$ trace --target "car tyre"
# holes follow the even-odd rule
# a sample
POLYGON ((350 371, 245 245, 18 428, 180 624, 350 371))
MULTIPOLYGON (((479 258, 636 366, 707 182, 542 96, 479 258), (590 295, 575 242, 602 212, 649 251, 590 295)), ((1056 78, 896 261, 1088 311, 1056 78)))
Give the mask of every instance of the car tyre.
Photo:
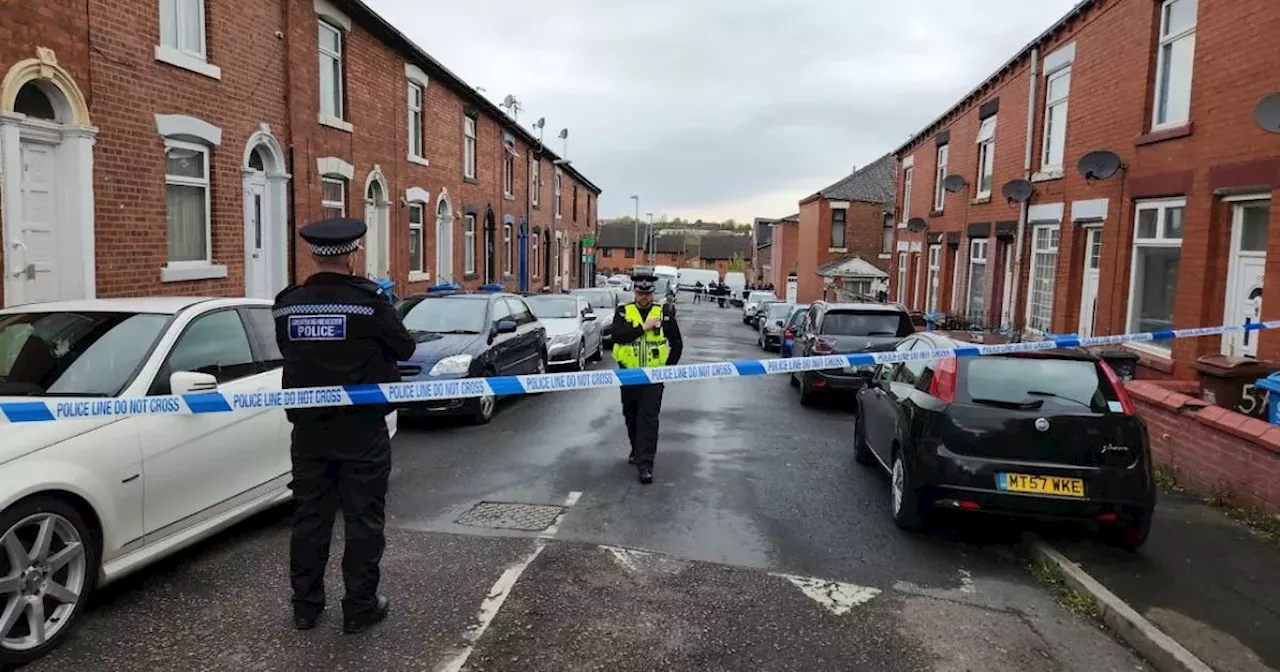
POLYGON ((577 353, 577 359, 573 366, 574 370, 581 371, 586 370, 586 364, 588 360, 585 341, 580 341, 577 353))
MULTIPOLYGON (((497 409, 497 398, 493 395, 486 395, 475 399, 471 418, 474 425, 484 425, 489 423, 493 418, 497 409)), ((484 377, 492 377, 497 374, 490 370, 485 370, 484 377)), ((539 372, 545 372, 545 366, 541 363, 546 360, 539 359, 539 372)))
POLYGON ((893 520, 896 526, 906 531, 919 531, 925 526, 925 504, 912 474, 903 457, 901 449, 895 448, 890 475, 890 501, 893 520))
POLYGON ((1151 511, 1143 510, 1139 512, 1131 512, 1128 518, 1122 518, 1113 524, 1104 524, 1100 529, 1100 535, 1105 544, 1131 552, 1135 552, 1145 544, 1149 535, 1151 526, 1151 511))
POLYGON ((856 406, 854 436, 854 459, 858 464, 865 465, 870 465, 874 463, 874 458, 866 439, 864 417, 864 413, 860 399, 855 401, 856 406))
POLYGON ((792 373, 793 374, 789 374, 789 383, 791 387, 796 387, 800 384, 797 378, 796 374, 792 373))
POLYGON ((807 407, 815 405, 817 401, 817 393, 811 387, 807 376, 803 373, 799 375, 800 401, 801 405, 807 407))
MULTIPOLYGON (((0 514, 0 548, 12 536, 18 540, 29 555, 33 549, 35 534, 47 529, 51 539, 50 545, 43 555, 34 559, 29 568, 8 568, 7 573, 29 572, 44 599, 46 639, 42 642, 29 644, 20 649, 4 644, 5 638, 15 638, 15 631, 0 632, 0 669, 33 661, 46 655, 61 645, 84 609, 95 586, 99 570, 100 544, 97 530, 87 525, 78 511, 63 499, 45 496, 37 496, 20 501, 0 514), (55 595, 49 595, 49 587, 55 585, 62 590, 55 595)), ((13 625, 29 635, 29 621, 24 615, 13 625)), ((0 604, 8 604, 14 593, 0 592, 0 604)))

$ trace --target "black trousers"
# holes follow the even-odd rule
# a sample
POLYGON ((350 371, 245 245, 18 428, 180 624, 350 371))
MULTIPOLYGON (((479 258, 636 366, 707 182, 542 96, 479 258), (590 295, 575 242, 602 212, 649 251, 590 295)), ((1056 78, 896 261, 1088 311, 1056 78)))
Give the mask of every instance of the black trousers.
POLYGON ((656 453, 659 431, 659 418, 664 388, 662 384, 625 386, 620 389, 623 408, 631 449, 631 455, 637 458, 638 466, 652 467, 656 453))
POLYGON ((292 435, 292 485, 296 506, 291 532, 290 565, 294 610, 297 615, 316 616, 325 606, 324 576, 329 557, 334 519, 338 510, 343 512, 345 539, 342 566, 346 594, 342 602, 345 614, 360 614, 375 607, 380 577, 380 562, 385 546, 385 504, 391 465, 390 439, 382 416, 367 414, 362 416, 342 417, 322 422, 308 421, 294 423, 292 435))

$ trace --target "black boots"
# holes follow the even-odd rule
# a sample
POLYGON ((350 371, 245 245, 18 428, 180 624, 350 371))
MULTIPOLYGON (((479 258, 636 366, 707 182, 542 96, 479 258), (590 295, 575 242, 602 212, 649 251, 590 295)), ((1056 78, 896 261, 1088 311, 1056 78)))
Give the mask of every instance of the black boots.
POLYGON ((344 615, 343 631, 348 634, 356 634, 364 632, 385 618, 389 611, 389 598, 379 595, 377 599, 376 605, 370 610, 355 615, 344 615))
POLYGON ((641 466, 638 471, 638 477, 641 484, 651 484, 653 481, 653 469, 649 466, 641 466))

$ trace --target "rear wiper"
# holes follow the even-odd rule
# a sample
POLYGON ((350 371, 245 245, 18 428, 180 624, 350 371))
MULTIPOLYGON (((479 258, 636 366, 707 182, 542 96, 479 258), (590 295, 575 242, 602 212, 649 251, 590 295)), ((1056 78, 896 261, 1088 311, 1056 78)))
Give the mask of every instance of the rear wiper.
POLYGON ((873 331, 866 334, 868 336, 896 336, 898 332, 894 331, 873 331))
POLYGON ((1014 410, 1034 410, 1043 406, 1043 400, 1014 401, 997 399, 977 398, 972 398, 971 401, 976 404, 1006 408, 1014 410))
POLYGON ((1052 392, 1035 390, 1028 390, 1026 393, 1031 396, 1049 397, 1074 403, 1078 405, 1083 406, 1092 410, 1094 409, 1090 404, 1074 399, 1057 394, 1052 392))
POLYGON ((478 334, 478 331, 470 330, 454 329, 456 330, 449 330, 434 332, 441 334, 478 334))

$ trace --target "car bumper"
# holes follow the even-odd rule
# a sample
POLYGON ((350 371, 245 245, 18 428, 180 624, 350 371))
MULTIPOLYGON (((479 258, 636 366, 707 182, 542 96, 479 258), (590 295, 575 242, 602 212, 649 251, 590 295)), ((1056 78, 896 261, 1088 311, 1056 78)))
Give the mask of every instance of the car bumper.
POLYGON ((779 347, 781 344, 781 334, 771 334, 766 332, 762 338, 765 347, 779 347))
POLYGON ((548 347, 548 365, 560 365, 576 363, 578 358, 577 343, 565 345, 552 345, 548 347))
POLYGON ((838 370, 809 371, 807 374, 810 387, 819 391, 848 392, 856 392, 866 387, 866 380, 855 376, 851 373, 838 370))
POLYGON ((1153 480, 1141 460, 1135 466, 1120 469, 1081 467, 984 459, 958 455, 941 446, 921 460, 921 474, 927 493, 937 506, 1044 519, 1096 519, 1111 514, 1122 516, 1154 509, 1156 493, 1153 480), (1082 479, 1085 489, 1085 497, 1009 492, 997 489, 997 473, 1010 472, 1082 479))

